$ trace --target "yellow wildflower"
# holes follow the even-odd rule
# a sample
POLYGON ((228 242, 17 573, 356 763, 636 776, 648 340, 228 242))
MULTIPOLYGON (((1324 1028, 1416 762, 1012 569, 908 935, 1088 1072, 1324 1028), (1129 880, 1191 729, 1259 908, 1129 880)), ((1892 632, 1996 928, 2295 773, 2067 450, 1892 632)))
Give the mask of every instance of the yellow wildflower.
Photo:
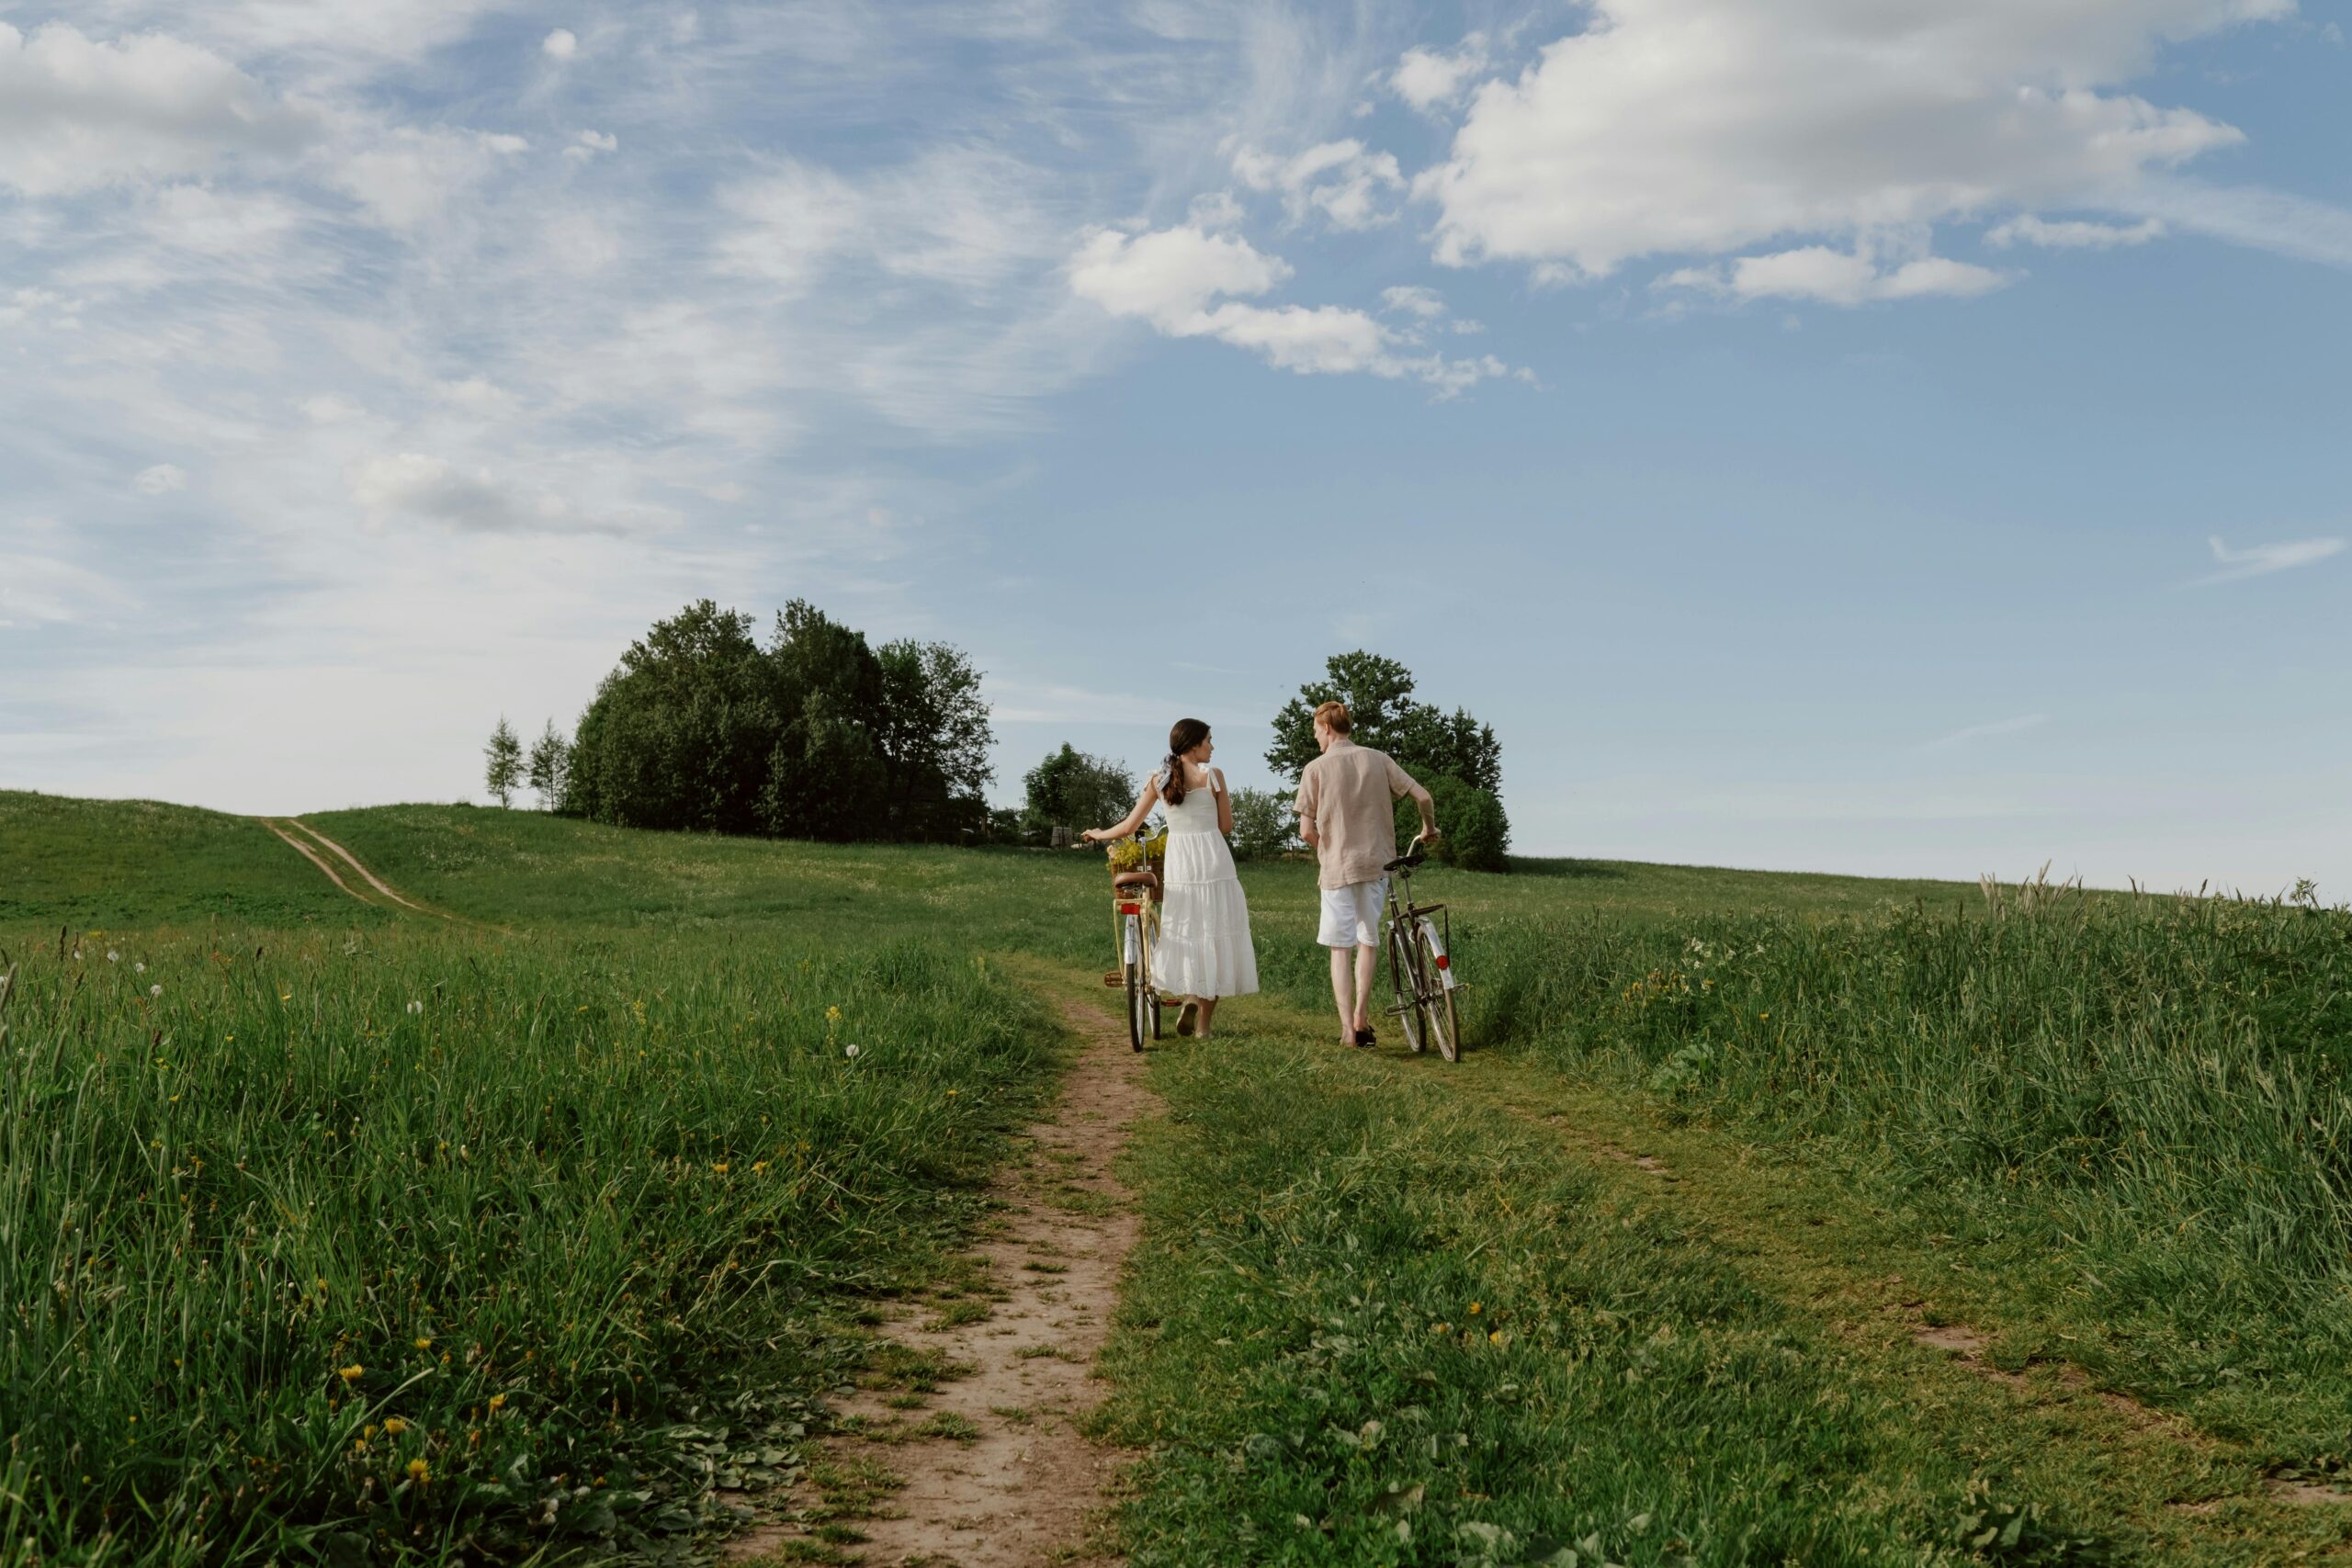
POLYGON ((406 1472, 412 1481, 422 1483, 429 1479, 429 1468, 426 1461, 422 1457, 410 1460, 406 1466, 406 1472))
POLYGON ((418 1337, 413 1341, 414 1348, 423 1350, 429 1350, 435 1341, 429 1337, 418 1337))
POLYGON ((387 1436, 397 1436, 406 1431, 408 1424, 403 1417, 388 1417, 383 1424, 382 1429, 387 1436))
POLYGON ((339 1369, 339 1376, 346 1382, 356 1382, 364 1375, 364 1366, 357 1362, 339 1369))
POLYGON ((491 1411, 495 1412, 503 1408, 507 1401, 507 1395, 503 1393, 492 1395, 488 1403, 488 1407, 491 1411))

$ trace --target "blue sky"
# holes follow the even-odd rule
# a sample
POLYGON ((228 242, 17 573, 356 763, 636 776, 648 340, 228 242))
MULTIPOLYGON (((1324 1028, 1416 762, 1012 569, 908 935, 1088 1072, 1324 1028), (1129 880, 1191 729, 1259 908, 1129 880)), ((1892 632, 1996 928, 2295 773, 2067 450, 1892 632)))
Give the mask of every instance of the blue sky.
POLYGON ((1634 0, 1457 7, 1194 0, 789 6, 96 0, 0 10, 0 784, 274 811, 480 795, 480 741, 497 716, 570 722, 629 636, 695 596, 765 614, 803 595, 876 635, 946 637, 976 655, 998 707, 1000 795, 1062 739, 1147 765, 1177 716, 1211 720, 1237 783, 1262 783, 1267 718, 1330 652, 1374 647, 1498 728, 1518 845, 1528 852, 1961 877, 2030 872, 2352 895, 2346 349, 2352 344, 2352 61, 2344 6, 2271 0, 2049 0, 1960 7, 1920 0, 1634 0))

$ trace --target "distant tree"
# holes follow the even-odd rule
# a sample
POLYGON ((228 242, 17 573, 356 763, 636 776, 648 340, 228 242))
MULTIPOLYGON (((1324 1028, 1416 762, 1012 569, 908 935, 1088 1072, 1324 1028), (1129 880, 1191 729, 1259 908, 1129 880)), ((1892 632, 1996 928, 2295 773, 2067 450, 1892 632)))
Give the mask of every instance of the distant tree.
POLYGON ((1414 698, 1415 678, 1399 661, 1361 650, 1329 658, 1325 680, 1306 684, 1274 716, 1274 740, 1265 758, 1277 772, 1295 781, 1318 752, 1313 735, 1313 712, 1325 701, 1339 700, 1350 706, 1355 742, 1387 752, 1408 769, 1453 777, 1493 795, 1500 793, 1500 748, 1492 729, 1461 708, 1450 715, 1414 698))
POLYGON ((984 835, 992 731, 978 671, 952 646, 903 641, 873 649, 865 636, 799 599, 785 606, 764 648, 750 617, 704 600, 655 625, 600 685, 566 754, 552 727, 538 745, 548 748, 553 795, 567 811, 618 825, 776 835, 837 840, 879 838, 958 840, 984 835))
POLYGON ((989 813, 983 792, 995 774, 988 756, 994 741, 989 709, 980 692, 980 675, 963 653, 950 645, 901 639, 877 649, 882 675, 881 717, 876 738, 885 776, 883 801, 887 832, 896 839, 941 840, 984 835, 989 813))
POLYGON ((1234 827, 1231 848, 1238 859, 1271 859, 1299 846, 1291 798, 1281 793, 1245 787, 1234 793, 1232 802, 1234 827))
POLYGON ((571 755, 571 802, 582 816, 617 825, 748 833, 762 829, 762 791, 785 728, 775 668, 754 641, 751 618, 704 599, 656 625, 623 654, 619 666, 602 682, 578 728, 571 755))
POLYGON ((771 756, 758 804, 761 827, 774 835, 842 841, 878 836, 886 818, 883 793, 887 776, 876 735, 883 726, 883 670, 863 635, 832 620, 806 601, 794 599, 778 615, 767 656, 780 697, 784 725, 771 756))
POLYGON ((486 782, 489 792, 503 807, 511 805, 512 795, 522 779, 523 768, 521 749, 518 739, 505 717, 502 715, 485 749, 487 762, 486 782))
POLYGON ((527 781, 538 796, 542 809, 551 811, 562 808, 571 764, 571 743, 560 733, 550 717, 528 752, 527 781))
MULTIPOLYGON (((1430 791, 1442 835, 1430 852, 1441 863, 1478 871, 1503 872, 1510 870, 1509 847, 1511 829, 1498 796, 1447 774, 1416 773, 1430 791)), ((1396 831, 1400 843, 1419 831, 1418 811, 1409 798, 1397 803, 1396 831)))
POLYGON ((1025 807, 1021 822, 1025 832, 1037 835, 1059 825, 1080 829, 1089 827, 1107 827, 1125 818, 1138 796, 1140 785, 1121 763, 1077 751, 1067 743, 1024 775, 1025 807))

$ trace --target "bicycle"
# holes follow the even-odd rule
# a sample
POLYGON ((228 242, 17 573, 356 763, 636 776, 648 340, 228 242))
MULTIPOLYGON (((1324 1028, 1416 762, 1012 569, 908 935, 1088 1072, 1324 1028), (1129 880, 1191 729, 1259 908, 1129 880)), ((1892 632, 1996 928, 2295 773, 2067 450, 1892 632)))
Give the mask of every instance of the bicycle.
POLYGON ((1142 1052, 1146 1039, 1160 1039, 1162 1003, 1154 984, 1152 960, 1159 931, 1161 879, 1152 865, 1154 840, 1141 831, 1132 839, 1116 842, 1136 847, 1132 857, 1123 856, 1121 849, 1112 849, 1113 920, 1114 941, 1120 955, 1120 967, 1102 976, 1105 987, 1125 989, 1127 1021, 1132 1049, 1142 1052), (1128 869, 1119 869, 1124 858, 1128 869))
POLYGON ((1385 1010, 1399 1019, 1410 1051, 1419 1054, 1433 1042, 1446 1062, 1459 1061, 1461 1038, 1455 996, 1460 985, 1450 961, 1450 916, 1444 904, 1415 904, 1411 897, 1410 876, 1426 861, 1426 844, 1418 839, 1406 854, 1385 864, 1384 871, 1398 879, 1396 904, 1392 909, 1385 941, 1396 1005, 1385 1010))

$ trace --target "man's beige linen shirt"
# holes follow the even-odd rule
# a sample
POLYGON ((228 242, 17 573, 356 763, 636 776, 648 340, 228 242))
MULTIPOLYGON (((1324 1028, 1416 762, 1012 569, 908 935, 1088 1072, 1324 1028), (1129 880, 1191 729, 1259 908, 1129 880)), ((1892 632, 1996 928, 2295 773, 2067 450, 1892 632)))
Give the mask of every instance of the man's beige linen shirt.
POLYGON ((1329 890, 1381 877, 1385 863, 1396 856, 1394 801, 1412 792, 1414 781, 1387 754, 1341 739, 1305 767, 1295 804, 1299 822, 1312 825, 1318 839, 1319 886, 1329 890))

